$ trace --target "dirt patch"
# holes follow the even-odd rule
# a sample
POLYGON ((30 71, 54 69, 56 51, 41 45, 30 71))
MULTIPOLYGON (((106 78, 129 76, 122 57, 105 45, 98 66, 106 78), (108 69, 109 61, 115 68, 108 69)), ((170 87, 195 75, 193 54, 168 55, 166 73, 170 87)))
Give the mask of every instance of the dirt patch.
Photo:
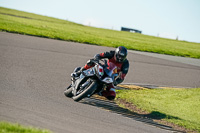
POLYGON ((128 89, 141 90, 148 89, 146 88, 134 85, 118 85, 118 87, 117 85, 118 89, 128 89))

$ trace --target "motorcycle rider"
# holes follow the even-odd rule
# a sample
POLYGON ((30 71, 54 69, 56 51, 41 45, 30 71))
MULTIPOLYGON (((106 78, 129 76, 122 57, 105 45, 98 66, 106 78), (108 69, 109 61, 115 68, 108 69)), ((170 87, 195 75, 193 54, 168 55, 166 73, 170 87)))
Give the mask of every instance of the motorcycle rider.
POLYGON ((103 96, 110 100, 112 100, 116 97, 115 86, 123 82, 125 77, 128 72, 129 66, 129 62, 126 57, 128 53, 126 48, 123 46, 119 46, 115 51, 111 51, 98 54, 97 53, 94 57, 94 59, 89 60, 85 65, 84 67, 80 68, 78 69, 80 70, 75 70, 78 72, 74 73, 73 72, 73 76, 79 76, 81 72, 82 71, 90 68, 94 66, 94 62, 93 64, 92 60, 101 60, 99 59, 107 58, 109 62, 110 62, 114 63, 117 67, 117 72, 119 75, 117 79, 115 80, 114 84, 115 85, 111 84, 108 86, 107 86, 106 90, 102 91, 101 94, 103 96))

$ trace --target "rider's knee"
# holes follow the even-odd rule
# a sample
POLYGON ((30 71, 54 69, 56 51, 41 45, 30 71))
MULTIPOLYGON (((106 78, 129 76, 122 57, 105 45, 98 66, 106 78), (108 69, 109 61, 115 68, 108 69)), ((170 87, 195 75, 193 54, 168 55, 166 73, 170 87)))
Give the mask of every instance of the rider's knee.
POLYGON ((116 96, 116 93, 114 88, 111 88, 107 89, 107 90, 102 92, 102 95, 108 99, 109 100, 114 100, 116 96))

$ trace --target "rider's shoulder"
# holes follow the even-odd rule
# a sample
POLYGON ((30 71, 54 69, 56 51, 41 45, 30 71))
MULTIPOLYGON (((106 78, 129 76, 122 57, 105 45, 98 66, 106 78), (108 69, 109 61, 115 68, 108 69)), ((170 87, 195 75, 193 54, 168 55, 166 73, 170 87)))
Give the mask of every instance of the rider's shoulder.
POLYGON ((125 65, 129 65, 129 63, 128 59, 125 59, 123 63, 125 65))
POLYGON ((107 57, 112 58, 114 56, 115 52, 116 51, 106 51, 108 52, 104 52, 104 55, 107 57))

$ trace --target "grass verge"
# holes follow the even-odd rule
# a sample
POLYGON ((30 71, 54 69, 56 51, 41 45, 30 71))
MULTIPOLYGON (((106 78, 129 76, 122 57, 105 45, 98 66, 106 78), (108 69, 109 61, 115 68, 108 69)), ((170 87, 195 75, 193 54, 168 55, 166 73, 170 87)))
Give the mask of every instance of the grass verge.
POLYGON ((51 133, 50 131, 46 130, 39 129, 30 127, 25 127, 19 124, 13 124, 6 122, 0 122, 0 133, 51 133))
POLYGON ((135 112, 139 114, 143 114, 146 117, 151 118, 155 120, 163 120, 174 124, 187 129, 192 130, 199 132, 200 132, 200 99, 200 88, 188 89, 181 89, 183 88, 177 89, 173 88, 159 89, 150 89, 140 88, 140 89, 118 90, 117 93, 117 100, 118 104, 135 112))
POLYGON ((24 12, 0 7, 0 31, 3 31, 24 34, 31 35, 56 39, 71 41, 83 43, 97 45, 112 47, 124 46, 128 48, 128 49, 142 51, 158 53, 171 55, 188 57, 195 58, 200 58, 200 43, 195 43, 183 41, 180 41, 155 37, 141 34, 126 32, 97 28, 86 26, 67 21, 49 17, 24 12))

